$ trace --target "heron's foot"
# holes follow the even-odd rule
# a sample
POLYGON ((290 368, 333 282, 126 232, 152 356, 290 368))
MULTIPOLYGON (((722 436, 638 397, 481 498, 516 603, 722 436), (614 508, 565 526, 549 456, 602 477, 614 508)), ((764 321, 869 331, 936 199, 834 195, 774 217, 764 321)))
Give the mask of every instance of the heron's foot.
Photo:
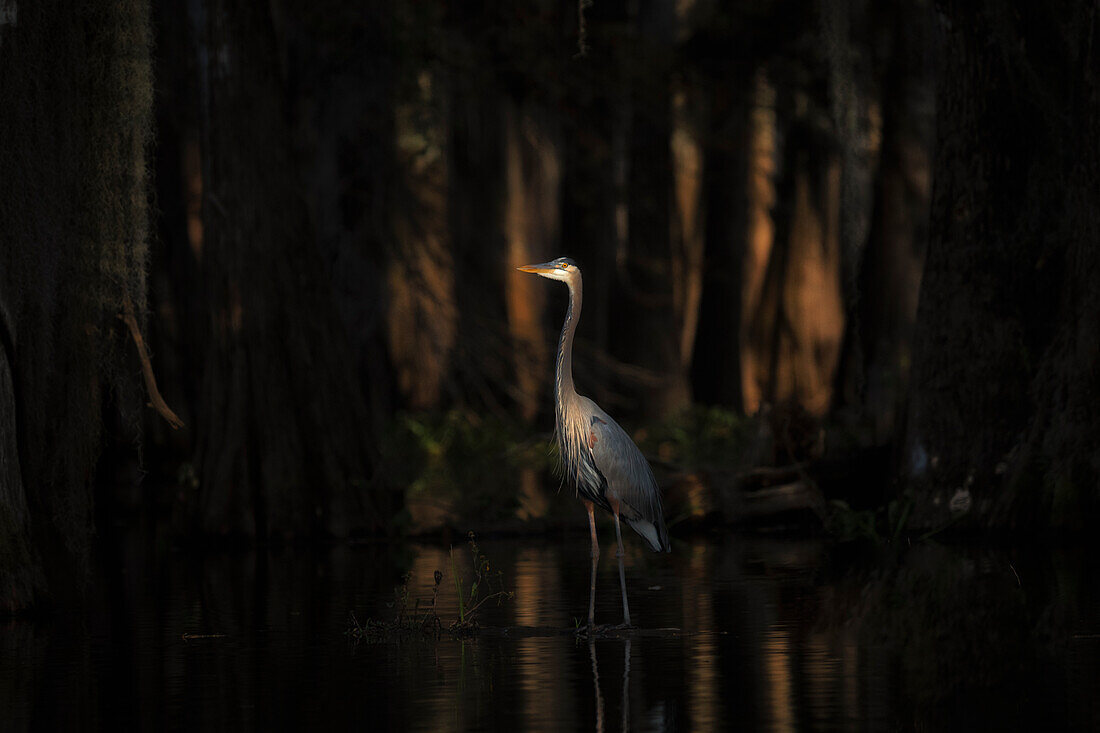
POLYGON ((599 636, 614 628, 609 624, 594 624, 594 623, 577 627, 576 632, 578 635, 588 637, 599 636))
POLYGON ((630 624, 624 623, 618 624, 597 624, 581 626, 576 629, 576 635, 590 638, 604 636, 618 632, 632 630, 638 628, 630 624))

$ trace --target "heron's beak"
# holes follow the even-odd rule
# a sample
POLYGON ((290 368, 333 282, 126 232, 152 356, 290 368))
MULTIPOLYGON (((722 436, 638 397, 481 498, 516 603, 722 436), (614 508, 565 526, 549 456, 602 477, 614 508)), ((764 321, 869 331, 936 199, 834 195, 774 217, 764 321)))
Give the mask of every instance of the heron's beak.
POLYGON ((548 273, 553 271, 556 269, 552 262, 538 264, 526 265, 518 267, 516 269, 524 272, 537 274, 544 273, 548 273))

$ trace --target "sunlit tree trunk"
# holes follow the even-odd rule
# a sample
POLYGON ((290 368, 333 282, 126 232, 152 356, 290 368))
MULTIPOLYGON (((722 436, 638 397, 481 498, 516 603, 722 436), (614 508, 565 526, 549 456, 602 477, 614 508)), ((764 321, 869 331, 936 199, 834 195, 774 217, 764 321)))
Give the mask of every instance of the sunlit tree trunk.
POLYGON ((679 355, 680 369, 686 373, 690 370, 698 327, 703 284, 706 209, 703 186, 705 171, 702 135, 703 122, 706 117, 700 93, 684 85, 678 85, 673 98, 672 107, 673 126, 671 140, 674 191, 673 250, 671 274, 679 340, 679 355))
POLYGON ((39 599, 47 579, 49 593, 59 601, 82 594, 93 532, 93 486, 103 433, 105 406, 143 405, 130 376, 137 363, 130 335, 118 318, 129 303, 139 322, 144 321, 147 232, 146 150, 151 125, 152 87, 148 4, 139 0, 120 2, 7 2, 0 9, 0 193, 0 423, 0 610, 21 610, 39 599))
POLYGON ((389 351, 398 385, 408 405, 416 409, 438 408, 450 368, 450 359, 456 335, 455 276, 448 217, 447 122, 442 106, 438 80, 424 70, 418 76, 418 95, 398 105, 396 128, 397 165, 403 184, 398 195, 392 194, 395 242, 390 258, 388 278, 389 296, 387 324, 389 351))
POLYGON ((200 531, 261 537, 299 536, 318 533, 341 535, 383 528, 395 507, 375 473, 377 458, 366 408, 345 334, 337 317, 313 232, 296 182, 300 177, 292 154, 289 114, 277 40, 266 10, 197 0, 193 8, 203 109, 204 241, 201 272, 210 327, 196 417, 198 481, 184 497, 181 510, 200 531))
POLYGON ((776 202, 775 182, 778 141, 775 89, 761 70, 754 81, 748 132, 747 245, 744 257, 741 285, 741 309, 740 348, 743 403, 747 414, 756 414, 765 402, 768 385, 768 356, 767 339, 759 330, 763 325, 766 334, 767 326, 758 322, 763 310, 765 273, 772 254, 775 235, 775 224, 771 214, 776 202))
POLYGON ((508 247, 507 271, 505 275, 508 325, 513 347, 515 381, 520 417, 530 422, 545 403, 546 389, 552 369, 550 336, 545 330, 545 283, 515 269, 521 265, 545 261, 555 256, 559 246, 561 170, 559 144, 555 135, 546 123, 547 115, 533 106, 508 102, 504 107, 504 156, 506 184, 503 227, 508 247))
MULTIPOLYGON (((680 342, 679 353, 681 370, 690 374, 698 330, 702 297, 706 231, 706 201, 704 186, 706 173, 705 138, 709 115, 707 98, 700 80, 691 69, 671 76, 671 109, 672 127, 670 139, 673 180, 672 264, 673 292, 680 342)), ((696 0, 688 0, 675 3, 675 42, 679 48, 689 42, 697 31, 699 9, 696 0)))
POLYGON ((750 260, 753 267, 747 271, 746 293, 755 301, 753 310, 749 311, 746 408, 753 412, 763 402, 774 404, 797 404, 815 416, 822 416, 829 406, 843 331, 844 318, 840 284, 839 204, 840 200, 840 163, 823 138, 827 134, 807 113, 811 103, 804 92, 796 91, 790 101, 793 117, 784 135, 784 170, 779 178, 778 199, 781 211, 768 248, 769 225, 762 211, 757 211, 750 260), (767 248, 765 264, 758 259, 767 248))
POLYGON ((967 509, 974 524, 1007 526, 1043 524, 1084 528, 1097 513, 1100 478, 1100 419, 1095 397, 1100 391, 1100 253, 1096 245, 1100 221, 1095 192, 1100 191, 1100 55, 1095 51, 1100 21, 1095 3, 1080 0, 1053 6, 1021 6, 997 2, 977 8, 959 1, 942 4, 947 20, 937 98, 937 131, 930 238, 918 309, 904 467, 915 502, 913 522, 937 527, 967 509))
POLYGON ((820 416, 828 409, 844 324, 840 280, 839 208, 840 166, 836 158, 816 159, 811 146, 800 150, 797 144, 788 146, 787 153, 794 168, 788 190, 793 208, 782 245, 786 250, 774 264, 777 272, 777 314, 771 344, 769 401, 773 403, 797 402, 813 415, 820 416))

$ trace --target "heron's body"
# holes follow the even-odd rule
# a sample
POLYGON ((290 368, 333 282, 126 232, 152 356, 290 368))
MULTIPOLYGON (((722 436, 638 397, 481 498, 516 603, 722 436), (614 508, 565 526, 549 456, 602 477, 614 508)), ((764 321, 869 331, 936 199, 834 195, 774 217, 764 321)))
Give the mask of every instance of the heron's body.
POLYGON ((556 437, 564 473, 588 508, 592 538, 592 581, 589 611, 589 627, 593 622, 595 569, 599 553, 593 514, 594 507, 598 506, 610 512, 614 518, 619 549, 620 578, 622 586, 625 623, 630 623, 626 597, 619 523, 620 518, 638 533, 654 551, 669 551, 670 547, 663 515, 659 489, 648 462, 624 430, 591 399, 576 393, 572 377, 572 345, 584 295, 580 270, 571 260, 560 258, 549 263, 522 267, 521 270, 564 282, 569 286, 569 306, 561 334, 557 356, 555 391, 556 437))
POLYGON ((647 461, 623 429, 604 411, 589 398, 577 395, 578 405, 568 420, 558 419, 557 439, 564 469, 581 497, 614 514, 613 502, 618 502, 621 519, 639 534, 653 551, 669 551, 669 547, 657 483, 647 461))

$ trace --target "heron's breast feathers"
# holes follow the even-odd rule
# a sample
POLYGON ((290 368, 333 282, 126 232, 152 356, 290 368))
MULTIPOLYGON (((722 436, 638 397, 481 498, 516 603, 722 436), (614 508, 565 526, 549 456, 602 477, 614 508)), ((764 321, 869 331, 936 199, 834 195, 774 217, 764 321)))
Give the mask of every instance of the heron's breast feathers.
POLYGON ((606 482, 596 463, 594 449, 598 439, 595 432, 591 430, 584 420, 559 420, 557 427, 557 438, 563 471, 566 478, 576 486, 583 493, 600 495, 606 482))

